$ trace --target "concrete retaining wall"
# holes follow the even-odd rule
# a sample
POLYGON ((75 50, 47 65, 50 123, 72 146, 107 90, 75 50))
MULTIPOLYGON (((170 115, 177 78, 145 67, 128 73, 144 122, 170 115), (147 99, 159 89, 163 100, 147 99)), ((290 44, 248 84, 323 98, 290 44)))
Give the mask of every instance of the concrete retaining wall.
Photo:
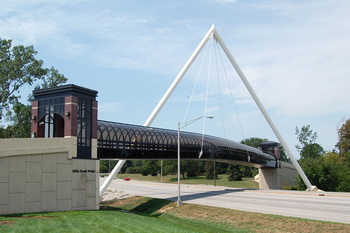
POLYGON ((76 159, 76 138, 70 138, 16 139, 0 139, 0 214, 27 213, 49 211, 63 211, 76 210, 99 209, 99 198, 98 194, 99 182, 98 176, 99 166, 99 161, 94 159, 89 160, 76 159))
POLYGON ((295 186, 295 180, 298 174, 293 164, 284 162, 281 162, 281 168, 260 168, 259 171, 259 188, 262 189, 285 189, 289 187, 295 186))

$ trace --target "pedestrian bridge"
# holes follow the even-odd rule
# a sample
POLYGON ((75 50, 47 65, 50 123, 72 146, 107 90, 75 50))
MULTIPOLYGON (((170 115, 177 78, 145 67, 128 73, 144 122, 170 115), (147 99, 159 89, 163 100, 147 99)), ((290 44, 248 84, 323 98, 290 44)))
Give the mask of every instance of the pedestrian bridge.
MULTIPOLYGON (((133 160, 137 159, 144 160, 177 160, 178 147, 177 140, 178 132, 173 130, 135 125, 98 120, 98 126, 97 138, 98 148, 98 155, 99 159, 112 159, 133 160)), ((210 160, 238 164, 255 167, 277 167, 277 161, 275 157, 260 150, 234 141, 212 136, 189 132, 181 131, 180 143, 181 149, 181 159, 191 160, 193 159, 210 160), (204 152, 199 159, 200 151, 204 152)))

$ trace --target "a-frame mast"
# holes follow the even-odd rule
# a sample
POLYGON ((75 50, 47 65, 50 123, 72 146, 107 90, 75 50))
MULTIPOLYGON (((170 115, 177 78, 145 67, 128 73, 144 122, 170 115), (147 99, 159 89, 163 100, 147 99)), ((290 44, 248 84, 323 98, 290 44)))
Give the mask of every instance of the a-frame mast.
MULTIPOLYGON (((283 138, 264 107, 242 71, 234 59, 232 55, 225 44, 221 38, 214 25, 213 24, 197 47, 185 64, 173 82, 148 118, 144 124, 144 126, 150 126, 166 102, 182 79, 194 61, 197 57, 208 40, 212 37, 214 37, 220 45, 246 87, 257 105, 272 129, 276 136, 287 153, 296 169, 306 185, 311 192, 315 187, 311 185, 311 184, 283 138)), ((104 195, 103 194, 122 167, 125 164, 126 160, 119 160, 114 168, 101 187, 99 191, 100 196, 104 195)))
POLYGON ((235 69, 237 73, 246 87, 252 97, 271 128, 290 158, 292 163, 296 169, 306 185, 308 189, 308 191, 313 191, 313 189, 317 189, 314 185, 313 187, 304 172, 295 158, 292 152, 284 139, 275 125, 265 108, 258 97, 242 71, 238 65, 219 34, 215 28, 214 29, 214 34, 213 36, 217 41, 218 42, 225 53, 227 57, 235 69))

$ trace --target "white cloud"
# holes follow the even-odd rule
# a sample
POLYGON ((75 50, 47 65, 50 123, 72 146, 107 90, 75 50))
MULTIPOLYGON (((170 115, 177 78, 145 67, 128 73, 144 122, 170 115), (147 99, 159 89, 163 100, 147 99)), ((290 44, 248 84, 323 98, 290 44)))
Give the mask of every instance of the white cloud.
POLYGON ((243 64, 242 68, 260 96, 269 107, 273 107, 279 110, 278 114, 289 115, 317 115, 327 113, 343 111, 349 109, 348 105, 350 98, 346 90, 350 83, 350 68, 347 63, 350 58, 350 48, 348 44, 350 33, 349 16, 344 9, 349 9, 349 4, 340 4, 327 1, 318 5, 318 1, 293 3, 284 2, 280 3, 275 1, 267 5, 262 3, 257 8, 279 16, 283 19, 289 19, 288 25, 276 23, 273 27, 269 25, 258 25, 254 28, 242 29, 243 34, 250 37, 254 37, 254 33, 258 33, 252 47, 259 47, 258 51, 250 50, 243 57, 243 64), (270 43, 266 38, 271 38, 270 43), (258 37, 264 39, 259 41, 258 37))

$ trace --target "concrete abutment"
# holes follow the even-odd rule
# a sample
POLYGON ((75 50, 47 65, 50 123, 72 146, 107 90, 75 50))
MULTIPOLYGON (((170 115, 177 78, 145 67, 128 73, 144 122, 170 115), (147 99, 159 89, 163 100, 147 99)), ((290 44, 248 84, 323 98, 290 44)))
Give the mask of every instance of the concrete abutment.
POLYGON ((298 174, 297 170, 295 168, 292 163, 281 162, 281 167, 279 168, 259 168, 259 189, 286 189, 292 187, 296 185, 295 180, 298 174))

